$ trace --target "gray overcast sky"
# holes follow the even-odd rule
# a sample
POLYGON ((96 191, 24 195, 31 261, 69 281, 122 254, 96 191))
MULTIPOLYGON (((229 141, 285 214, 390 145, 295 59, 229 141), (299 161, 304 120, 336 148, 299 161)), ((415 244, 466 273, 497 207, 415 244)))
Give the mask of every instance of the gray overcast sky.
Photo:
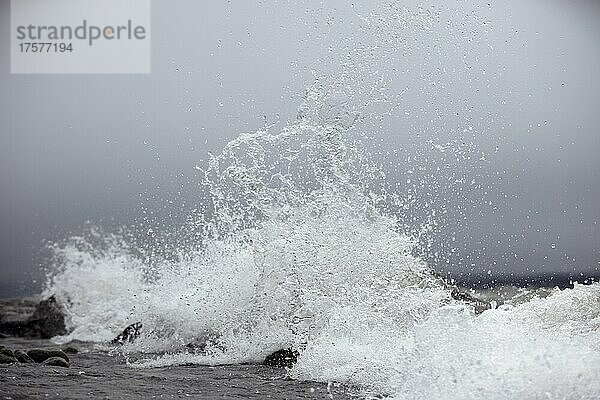
MULTIPOLYGON (((328 49, 354 33, 355 26, 347 22, 357 18, 348 2, 248 2, 152 1, 152 74, 144 75, 11 75, 9 61, 9 0, 0 1, 0 297, 23 293, 35 287, 30 281, 39 278, 43 239, 60 240, 89 221, 108 226, 131 223, 140 216, 142 201, 164 217, 172 206, 166 200, 193 176, 193 166, 205 160, 208 151, 217 151, 240 132, 253 131, 269 122, 294 118, 305 87, 313 81, 309 69, 328 56, 328 49)), ((600 157, 600 105, 598 101, 600 60, 600 7, 597 2, 519 1, 475 2, 476 8, 463 1, 448 6, 442 2, 434 2, 450 20, 474 7, 489 19, 493 28, 489 33, 481 33, 482 43, 473 44, 467 60, 494 75, 493 79, 470 83, 448 75, 438 76, 438 84, 456 80, 446 98, 422 93, 423 81, 405 72, 398 87, 413 87, 406 93, 404 109, 379 132, 387 149, 419 149, 412 132, 427 130, 409 111, 421 109, 420 120, 429 120, 430 107, 447 107, 448 98, 462 99, 476 110, 490 110, 501 119, 476 139, 481 149, 496 149, 482 173, 488 180, 489 196, 498 206, 496 212, 477 215, 466 221, 457 221, 452 230, 459 230, 455 244, 463 253, 447 268, 459 270, 474 264, 477 270, 515 271, 519 273, 568 271, 594 272, 600 265, 600 157), (479 55, 479 44, 487 46, 479 55)), ((399 166, 390 179, 405 180, 406 154, 402 152, 398 159, 388 158, 384 163, 399 166)), ((438 138, 448 120, 431 120, 430 134, 438 138)), ((366 13, 375 2, 356 2, 356 10, 366 13)), ((421 67, 418 55, 405 61, 417 72, 421 67)), ((413 8, 417 2, 402 2, 413 8)), ((448 67, 457 60, 447 59, 448 67)))

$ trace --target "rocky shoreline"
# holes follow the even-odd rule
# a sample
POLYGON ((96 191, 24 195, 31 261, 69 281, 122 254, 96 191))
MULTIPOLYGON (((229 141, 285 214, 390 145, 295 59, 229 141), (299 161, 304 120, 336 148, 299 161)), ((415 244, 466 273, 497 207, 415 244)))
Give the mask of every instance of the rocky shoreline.
MULTIPOLYGON (((263 365, 251 365, 201 366, 196 365, 141 369, 128 367, 123 357, 96 350, 92 344, 79 343, 79 352, 70 356, 70 369, 43 364, 27 363, 0 364, 0 384, 3 399, 42 399, 52 398, 71 399, 92 398, 115 399, 164 398, 187 398, 210 399, 214 398, 295 399, 349 399, 353 397, 345 387, 313 382, 305 382, 289 380, 285 369, 263 365)), ((50 341, 42 339, 5 338, 0 340, 3 346, 18 350, 27 349, 33 347, 47 349, 55 347, 50 341)))
POLYGON ((79 352, 75 348, 69 347, 64 349, 44 349, 40 348, 26 349, 19 349, 13 350, 3 345, 0 345, 0 364, 9 364, 18 363, 27 364, 40 363, 45 365, 68 368, 70 365, 70 360, 66 353, 69 352, 73 354, 79 352))
MULTIPOLYGON (((339 399, 354 398, 348 388, 339 385, 296 381, 289 379, 287 371, 284 367, 290 365, 296 354, 285 350, 270 355, 264 364, 209 366, 192 365, 142 369, 129 367, 123 355, 109 353, 103 348, 92 343, 78 342, 59 347, 47 338, 53 329, 62 332, 65 328, 58 312, 60 308, 52 298, 43 300, 30 298, 0 300, 0 381, 2 399, 23 399, 54 398, 69 399, 92 398, 118 399, 157 398, 206 398, 339 399)), ((141 327, 127 327, 115 340, 127 341, 134 338, 141 327)))
MULTIPOLYGON (((289 380, 288 369, 297 361, 298 353, 293 349, 281 349, 267 356, 262 364, 211 366, 192 365, 142 369, 128 366, 125 358, 118 352, 106 351, 136 340, 144 329, 141 321, 128 326, 110 342, 100 345, 92 343, 71 343, 59 348, 49 338, 68 333, 64 310, 59 302, 52 296, 46 299, 27 298, 23 299, 0 299, 0 385, 5 399, 39 398, 56 397, 68 399, 95 397, 122 399, 146 397, 188 398, 238 398, 308 399, 331 398, 342 399, 356 397, 350 388, 339 385, 289 380)), ((471 304, 477 314, 492 306, 492 302, 481 300, 455 288, 452 293, 453 299, 471 304)), ((187 345, 196 353, 202 353, 206 344, 202 341, 187 345)))
POLYGON ((65 320, 65 314, 63 309, 54 296, 39 301, 35 298, 15 299, 6 299, 0 300, 0 337, 23 337, 49 339, 55 336, 67 334, 67 330, 65 320))

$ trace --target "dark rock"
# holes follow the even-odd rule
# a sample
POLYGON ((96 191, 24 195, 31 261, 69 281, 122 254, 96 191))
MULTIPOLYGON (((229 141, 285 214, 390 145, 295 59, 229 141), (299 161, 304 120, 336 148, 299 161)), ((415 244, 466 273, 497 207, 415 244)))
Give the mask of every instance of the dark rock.
POLYGON ((14 354, 12 350, 4 346, 0 346, 0 354, 10 357, 14 357, 14 354))
MULTIPOLYGON (((10 324, 15 321, 25 321, 33 312, 39 301, 33 298, 18 298, 14 299, 0 299, 0 327, 6 323, 10 324)), ((7 333, 11 336, 10 333, 0 328, 0 332, 7 333)))
POLYGON ((24 336, 33 337, 37 337, 36 333, 29 328, 26 320, 10 320, 6 321, 0 321, 0 330, 3 336, 9 336, 7 337, 16 336, 22 337, 24 336))
POLYGON ((185 345, 187 351, 196 354, 206 354, 207 348, 214 348, 219 349, 225 351, 225 348, 220 341, 220 336, 217 332, 210 330, 206 330, 199 333, 195 339, 185 345))
POLYGON ((112 344, 118 345, 122 345, 127 342, 131 343, 141 335, 142 323, 140 322, 136 322, 126 327, 121 334, 120 334, 111 341, 112 344))
POLYGON ((65 316, 63 308, 59 305, 54 296, 53 296, 39 303, 28 321, 38 331, 41 338, 48 339, 60 335, 64 335, 68 333, 65 323, 65 316))
POLYGON ((490 303, 481 300, 469 294, 459 290, 458 288, 454 288, 451 292, 451 297, 456 300, 462 301, 470 305, 474 308, 476 314, 480 314, 484 311, 493 307, 490 303))
POLYGON ((5 354, 0 354, 0 364, 5 364, 16 363, 18 362, 16 358, 14 357, 9 356, 5 354))
POLYGON ((69 360, 68 356, 64 352, 60 350, 35 349, 34 349, 27 351, 27 355, 32 358, 35 362, 39 363, 43 362, 48 359, 58 357, 63 359, 68 362, 69 360))
POLYGON ((71 346, 67 346, 67 347, 62 348, 62 351, 67 354, 76 354, 80 351, 76 348, 71 346))
POLYGON ((65 316, 64 311, 53 295, 51 297, 38 303, 33 312, 29 317, 25 319, 21 316, 10 315, 3 317, 0 323, 0 332, 7 335, 22 337, 31 337, 48 339, 60 335, 68 334, 65 323, 65 316))
POLYGON ((64 358, 58 357, 50 357, 43 362, 44 365, 61 367, 65 367, 68 368, 70 364, 64 358))
POLYGON ((17 361, 12 350, 4 346, 0 346, 0 364, 5 364, 16 363, 17 361))
POLYGON ((15 350, 14 353, 15 358, 21 363, 32 363, 36 362, 24 351, 20 350, 15 350))
POLYGON ((290 348, 276 351, 265 358, 263 364, 276 367, 283 367, 290 368, 296 363, 299 356, 299 352, 290 348))

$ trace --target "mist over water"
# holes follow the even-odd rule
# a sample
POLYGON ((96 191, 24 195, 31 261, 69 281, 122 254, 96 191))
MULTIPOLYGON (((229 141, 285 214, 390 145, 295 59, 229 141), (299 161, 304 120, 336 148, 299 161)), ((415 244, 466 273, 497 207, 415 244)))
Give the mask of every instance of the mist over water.
MULTIPOLYGON (((475 213, 497 213, 497 207, 487 196, 494 189, 486 178, 489 158, 500 152, 492 141, 479 140, 487 134, 502 142, 503 119, 484 104, 470 104, 467 97, 448 97, 454 81, 471 84, 473 90, 489 90, 492 100, 502 96, 483 67, 489 47, 485 36, 493 27, 480 7, 453 17, 453 10, 428 7, 406 8, 390 3, 371 12, 356 11, 356 32, 318 61, 295 119, 240 135, 198 167, 199 202, 175 231, 176 240, 167 243, 157 239, 152 248, 141 248, 126 230, 114 235, 93 227, 84 234, 53 245, 54 258, 45 293, 54 294, 66 306, 73 332, 57 340, 108 341, 131 322, 143 321, 143 337, 122 349, 136 368, 192 363, 206 364, 258 362, 275 350, 292 347, 301 353, 298 362, 289 372, 294 379, 345 382, 366 396, 381 395, 399 399, 593 399, 600 393, 600 284, 553 291, 547 298, 530 292, 532 299, 490 309, 476 316, 473 307, 452 298, 446 284, 433 271, 437 263, 451 262, 461 224, 475 213), (429 129, 407 138, 399 151, 406 152, 402 165, 388 166, 378 137, 386 135, 398 114, 417 119, 426 118, 429 129), (455 226, 455 235, 441 238, 435 233, 455 226), (402 179, 398 184, 386 177, 400 168, 402 179), (425 93, 418 104, 411 102, 413 92, 425 93), (205 344, 201 352, 188 344, 205 344)), ((142 230, 148 243, 157 233, 150 228, 142 230)))

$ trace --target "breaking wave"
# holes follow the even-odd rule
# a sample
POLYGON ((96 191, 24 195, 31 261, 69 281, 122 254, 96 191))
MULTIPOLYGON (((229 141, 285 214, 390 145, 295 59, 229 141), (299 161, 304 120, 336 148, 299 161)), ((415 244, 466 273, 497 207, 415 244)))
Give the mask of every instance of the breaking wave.
MULTIPOLYGON (((296 379, 342 382, 356 387, 361 393, 400 399, 594 399, 600 394, 600 285, 581 286, 486 310, 478 315, 472 305, 452 298, 451 289, 419 255, 428 232, 435 226, 434 212, 420 224, 407 223, 405 211, 420 201, 409 191, 399 195, 388 188, 385 174, 362 144, 367 140, 364 132, 374 130, 382 116, 393 112, 397 104, 390 99, 385 76, 374 69, 420 49, 416 36, 429 37, 442 27, 450 28, 434 10, 405 10, 391 4, 379 11, 358 18, 364 23, 361 43, 348 43, 344 64, 336 74, 319 76, 306 92, 297 118, 281 129, 272 127, 239 136, 208 161, 201 174, 202 187, 208 195, 184 228, 197 242, 179 246, 171 257, 158 257, 150 262, 122 235, 102 233, 95 229, 54 246, 55 266, 49 276, 46 292, 54 294, 66 307, 73 332, 56 340, 110 341, 128 324, 143 321, 142 337, 122 348, 134 367, 148 367, 190 363, 209 364, 260 362, 274 350, 293 348, 301 354, 289 374, 296 379)), ((428 51, 440 44, 434 40, 428 51)))

